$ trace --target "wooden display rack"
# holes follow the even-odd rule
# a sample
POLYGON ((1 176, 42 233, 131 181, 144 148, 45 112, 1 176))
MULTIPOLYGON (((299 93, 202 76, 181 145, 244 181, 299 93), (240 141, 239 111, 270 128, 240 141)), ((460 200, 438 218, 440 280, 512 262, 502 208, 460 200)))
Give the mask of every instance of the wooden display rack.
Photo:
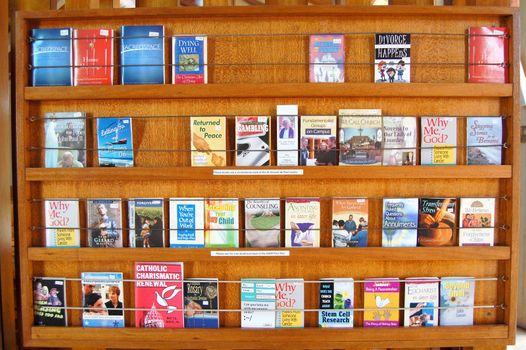
MULTIPOLYGON (((21 292, 21 328, 24 346, 38 347, 107 348, 237 348, 312 348, 323 349, 420 348, 458 346, 502 350, 515 339, 518 271, 519 207, 519 8, 504 7, 358 6, 349 7, 264 6, 251 8, 196 8, 22 12, 17 14, 17 114, 19 247, 21 292), (282 197, 297 196, 335 197, 354 196, 370 197, 370 227, 381 227, 381 197, 468 196, 497 196, 495 247, 381 248, 381 231, 371 230, 368 248, 330 249, 330 200, 321 200, 321 245, 326 248, 290 249, 289 257, 210 257, 210 249, 89 249, 45 249, 45 232, 33 228, 44 226, 43 205, 38 199, 57 198, 282 197), (476 281, 476 305, 502 305, 502 308, 475 309, 475 327, 362 328, 363 313, 355 312, 355 329, 319 329, 315 312, 305 312, 305 329, 241 330, 239 312, 221 312, 219 329, 135 329, 133 312, 125 312, 125 329, 82 329, 80 310, 68 310, 69 328, 33 327, 32 276, 79 278, 82 271, 123 271, 125 279, 132 279, 134 261, 184 261, 186 277, 212 277, 232 281, 247 277, 319 279, 325 277, 351 277, 358 279, 377 277, 472 276, 479 278, 498 277, 498 281, 476 281), (503 166, 465 166, 465 118, 458 118, 458 167, 305 167, 303 176, 214 176, 211 168, 191 168, 189 153, 151 153, 147 149, 189 149, 189 119, 169 116, 210 114, 225 115, 245 114, 275 115, 276 104, 299 104, 300 114, 336 115, 339 108, 381 108, 384 115, 450 115, 454 116, 503 115, 506 147, 503 166), (164 24, 166 35, 195 33, 209 35, 209 84, 193 86, 167 85, 87 87, 29 87, 29 29, 40 27, 111 28, 135 24, 164 24), (43 121, 31 118, 58 111, 84 111, 88 113, 88 148, 95 149, 94 118, 101 116, 134 116, 135 169, 88 168, 84 169, 43 169, 43 121), (411 72, 412 84, 382 85, 371 83, 373 70, 371 65, 346 65, 346 84, 309 84, 307 65, 241 65, 247 63, 299 63, 308 61, 308 36, 300 33, 355 33, 346 38, 346 62, 373 62, 373 32, 413 32, 411 60, 416 63, 411 72), (466 31, 469 26, 500 25, 510 28, 511 84, 466 84, 466 31), (252 32, 260 36, 235 36, 252 32), (458 35, 432 35, 436 33, 450 33, 458 35), (452 65, 432 65, 435 61, 452 65), (271 36, 278 33, 301 34, 271 36)), ((220 284, 220 309, 240 309, 239 284, 220 284)), ((67 282, 67 306, 81 307, 80 282, 67 282)), ((315 284, 305 284, 305 308, 317 309, 318 292, 315 284)), ((133 307, 134 284, 124 283, 125 307, 133 307)), ((363 306, 363 285, 356 284, 355 306, 363 306)), ((88 152, 89 167, 97 164, 96 152, 88 152)), ((170 46, 166 40, 166 63, 171 61, 170 46)), ((234 135, 233 120, 228 118, 229 135, 234 135)), ((85 225, 85 208, 81 203, 81 225, 85 225)), ((81 243, 85 247, 86 233, 81 233, 81 243)), ((235 147, 230 136, 229 149, 235 147)))

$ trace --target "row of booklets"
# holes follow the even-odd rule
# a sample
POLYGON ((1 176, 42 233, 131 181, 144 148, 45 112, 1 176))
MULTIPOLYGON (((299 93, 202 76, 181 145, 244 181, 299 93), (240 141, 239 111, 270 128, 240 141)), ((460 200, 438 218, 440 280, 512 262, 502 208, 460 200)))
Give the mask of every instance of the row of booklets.
MULTIPOLYGON (((236 248, 240 246, 240 232, 244 233, 244 247, 270 248, 282 246, 280 232, 284 231, 285 247, 320 247, 320 198, 288 198, 284 200, 285 212, 284 227, 281 218, 281 199, 244 199, 244 229, 240 228, 239 219, 240 203, 238 199, 169 198, 169 248, 236 248)), ((461 220, 457 220, 457 198, 384 198, 383 205, 382 234, 382 247, 453 246, 458 236, 459 246, 493 246, 495 227, 495 198, 460 198, 460 214, 461 220)), ((99 248, 123 248, 123 233, 129 231, 130 247, 136 248, 165 247, 164 199, 128 199, 128 229, 123 228, 121 199, 87 199, 88 247, 99 248)), ((333 198, 332 203, 332 247, 368 247, 369 200, 365 198, 333 198)), ((80 247, 79 200, 45 200, 46 247, 80 247)))
MULTIPOLYGON (((31 31, 31 50, 32 86, 112 85, 114 73, 114 30, 108 29, 37 28, 31 31)), ((161 25, 150 26, 122 26, 120 40, 120 72, 121 84, 165 84, 165 28, 161 25)), ((508 82, 508 29, 503 27, 470 27, 468 31, 469 45, 468 82, 503 83, 508 82)), ((375 38, 374 83, 409 83, 411 79, 411 33, 376 33, 375 38)), ((309 54, 309 81, 317 83, 343 83, 345 79, 345 34, 317 34, 310 35, 309 54)), ((207 68, 207 37, 203 35, 177 35, 172 37, 172 84, 197 84, 208 83, 207 68)))
MULTIPOLYGON (((134 310, 136 327, 145 328, 219 328, 219 291, 217 278, 183 279, 183 263, 136 262, 134 267, 135 299, 134 310)), ((423 277, 404 279, 405 289, 403 326, 410 327, 473 325, 475 282, 473 277, 423 277)), ((258 279, 246 278, 241 280, 241 328, 293 328, 304 327, 304 279, 258 279)), ((82 322, 84 327, 125 327, 124 312, 123 274, 119 272, 83 272, 81 276, 82 292, 82 322)), ((364 314, 363 327, 400 327, 401 281, 397 278, 365 279, 363 304, 364 314)), ((355 297, 354 279, 350 278, 325 278, 320 280, 319 293, 318 326, 323 327, 348 328, 354 327, 355 297)), ((35 324, 39 326, 67 326, 66 280, 62 278, 41 278, 34 278, 34 306, 35 324)))
MULTIPOLYGON (((420 147, 420 165, 457 165, 457 117, 425 116, 419 118, 412 116, 383 116, 380 109, 339 109, 339 116, 298 116, 298 105, 277 105, 277 126, 274 131, 277 140, 276 153, 276 165, 281 166, 319 166, 330 165, 353 166, 396 166, 417 164, 417 151, 420 147), (417 145, 417 132, 420 128, 421 143, 417 145)), ((86 167, 86 114, 82 112, 45 113, 45 167, 86 167)), ((235 166, 271 166, 272 139, 271 116, 236 116, 235 121, 235 166)), ((190 120, 191 145, 189 150, 192 166, 210 166, 219 167, 227 165, 227 136, 226 117, 192 116, 190 120)), ((466 164, 471 165, 502 165, 503 133, 503 117, 467 117, 466 130, 466 164)), ((97 134, 99 166, 134 167, 132 118, 109 118, 97 118, 97 134)))

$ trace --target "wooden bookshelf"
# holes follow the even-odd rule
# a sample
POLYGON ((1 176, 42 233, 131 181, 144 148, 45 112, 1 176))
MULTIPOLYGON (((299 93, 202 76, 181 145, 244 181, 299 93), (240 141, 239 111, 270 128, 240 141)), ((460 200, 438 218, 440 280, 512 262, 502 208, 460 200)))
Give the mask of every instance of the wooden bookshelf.
MULTIPOLYGON (((129 24, 163 24, 167 35, 196 33, 209 35, 209 84, 196 86, 170 85, 170 67, 166 67, 166 85, 37 88, 29 86, 29 44, 17 46, 17 166, 21 318, 21 335, 24 346, 59 348, 146 348, 257 349, 286 347, 332 349, 424 348, 454 346, 478 349, 505 349, 515 338, 518 270, 519 208, 519 16, 517 8, 502 6, 388 6, 273 6, 253 7, 156 8, 18 12, 16 26, 17 43, 28 43, 29 30, 36 27, 115 28, 129 24), (385 197, 448 196, 452 197, 485 196, 497 198, 496 226, 495 247, 381 248, 381 231, 370 230, 370 247, 353 249, 325 248, 330 245, 330 200, 322 200, 322 249, 275 249, 289 256, 253 257, 211 256, 217 249, 96 249, 84 248, 85 233, 81 234, 82 249, 45 249, 42 228, 44 220, 41 198, 120 198, 185 197, 282 198, 302 196, 333 197, 360 196, 371 198, 369 227, 381 227, 381 199, 385 197), (134 261, 185 261, 185 277, 217 277, 222 281, 237 281, 246 277, 302 278, 313 282, 325 277, 351 277, 358 279, 378 277, 471 276, 488 280, 476 281, 475 304, 496 307, 475 310, 475 326, 377 329, 362 328, 363 315, 355 311, 355 329, 318 329, 316 312, 305 312, 305 329, 241 330, 239 312, 220 312, 221 329, 135 329, 133 312, 125 312, 125 329, 82 329, 80 309, 68 312, 69 328, 33 327, 32 276, 66 276, 68 306, 81 307, 80 273, 84 271, 123 271, 125 279, 132 279, 134 261), (270 167, 266 170, 301 170, 303 175, 214 175, 214 170, 240 170, 231 166, 224 168, 191 168, 188 152, 154 154, 144 149, 189 149, 189 119, 174 116, 199 115, 275 115, 276 104, 299 104, 300 115, 317 114, 336 115, 339 108, 381 108, 384 115, 504 116, 505 147, 502 166, 465 166, 465 117, 458 118, 458 166, 438 167, 270 167), (95 149, 94 117, 134 116, 135 168, 97 168, 96 152, 88 152, 88 169, 44 169, 42 159, 44 112, 87 111, 88 148, 95 149), (511 33, 510 48, 510 84, 466 84, 466 58, 466 28, 494 24, 508 27, 511 33), (410 84, 372 84, 373 66, 352 64, 372 61, 373 32, 414 32, 411 61, 423 63, 412 68, 410 84), (346 35, 346 84, 309 84, 306 64, 308 52, 308 33, 363 33, 346 35), (251 62, 287 62, 295 65, 251 65, 251 62), (436 60, 447 65, 432 65, 436 60)), ((239 309, 240 302, 238 283, 220 284, 220 309, 239 309)), ((318 301, 317 284, 305 284, 305 308, 316 309, 318 301)), ((134 283, 124 283, 125 307, 133 307, 134 283)), ((356 284, 355 307, 363 307, 363 286, 356 284)), ((233 135, 233 119, 227 119, 228 132, 233 135)), ((172 59, 166 39, 166 63, 172 59)), ((85 214, 81 204, 81 224, 85 214)), ((248 253, 251 249, 231 249, 248 253)), ((233 148, 233 136, 228 147, 233 148)))

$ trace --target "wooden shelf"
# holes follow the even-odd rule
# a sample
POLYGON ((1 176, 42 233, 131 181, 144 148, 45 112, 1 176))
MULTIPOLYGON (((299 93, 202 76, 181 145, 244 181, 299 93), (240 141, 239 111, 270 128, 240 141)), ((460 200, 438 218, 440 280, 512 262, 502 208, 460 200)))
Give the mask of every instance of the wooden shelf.
POLYGON ((113 21, 138 16, 145 18, 151 17, 155 18, 161 15, 165 18, 174 17, 250 17, 273 16, 337 16, 368 15, 394 15, 398 16, 427 15, 437 16, 468 15, 486 15, 490 16, 505 15, 512 15, 518 12, 518 8, 499 6, 444 6, 440 7, 432 6, 395 6, 340 6, 320 5, 314 6, 288 5, 284 6, 274 5, 239 7, 232 6, 190 7, 168 8, 139 8, 131 10, 122 9, 84 10, 19 12, 18 16, 25 19, 38 19, 58 21, 92 18, 107 19, 113 21))
POLYGON ((31 101, 54 100, 86 100, 129 99, 168 99, 191 98, 255 98, 300 97, 322 98, 331 97, 512 97, 512 84, 429 83, 391 84, 359 83, 344 83, 340 84, 318 83, 307 83, 259 84, 241 83, 239 84, 228 84, 176 85, 172 84, 156 85, 131 85, 60 87, 24 87, 24 93, 25 99, 31 101))
POLYGON ((331 261, 337 260, 342 261, 423 261, 431 260, 450 261, 473 260, 506 260, 510 258, 510 248, 503 246, 493 247, 428 247, 406 248, 386 248, 378 247, 339 249, 335 248, 284 248, 266 249, 238 248, 222 249, 200 248, 189 249, 181 248, 152 248, 148 249, 132 248, 97 249, 93 248, 41 248, 33 247, 28 249, 28 259, 32 261, 72 261, 76 262, 83 261, 167 261, 175 259, 182 262, 205 261, 235 261, 263 259, 267 261, 301 261, 320 260, 331 261), (247 256, 233 256, 211 257, 211 251, 225 251, 248 252, 256 250, 289 251, 291 256, 265 256, 261 257, 247 256))
POLYGON ((512 178, 512 169, 510 165, 494 166, 472 166, 461 165, 457 166, 419 166, 397 167, 390 166, 368 167, 348 167, 338 166, 330 167, 331 171, 327 171, 328 167, 228 167, 220 168, 198 167, 148 168, 71 168, 67 169, 55 168, 26 168, 26 180, 35 182, 44 181, 110 181, 114 179, 120 181, 138 180, 145 181, 172 180, 232 180, 249 179, 253 180, 302 179, 394 179, 470 179, 493 178, 512 178), (304 175, 213 175, 214 170, 302 170, 304 175))
POLYGON ((93 347, 144 348, 146 342, 148 348, 192 349, 201 348, 230 348, 234 343, 236 349, 268 349, 277 344, 294 344, 294 349, 309 348, 349 348, 351 343, 358 347, 365 342, 374 343, 376 347, 392 347, 395 342, 397 346, 416 346, 424 340, 442 347, 453 346, 471 346, 488 344, 506 344, 508 333, 508 325, 478 325, 469 327, 464 326, 448 327, 431 327, 411 328, 407 327, 385 328, 361 328, 345 329, 323 328, 281 329, 242 329, 236 328, 204 329, 154 329, 134 328, 112 329, 99 328, 95 331, 89 328, 73 327, 31 327, 31 338, 26 345, 40 347, 58 347, 64 344, 62 339, 68 339, 70 344, 80 345, 88 343, 93 347))

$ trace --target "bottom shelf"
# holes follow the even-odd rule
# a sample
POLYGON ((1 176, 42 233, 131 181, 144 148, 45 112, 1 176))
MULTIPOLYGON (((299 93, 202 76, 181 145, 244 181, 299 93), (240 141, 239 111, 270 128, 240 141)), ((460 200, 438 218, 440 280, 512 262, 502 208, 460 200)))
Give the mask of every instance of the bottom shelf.
POLYGON ((474 326, 407 328, 403 327, 391 328, 362 328, 344 329, 322 328, 280 329, 249 329, 231 328, 209 329, 160 329, 126 328, 114 329, 71 327, 32 327, 30 337, 25 342, 24 346, 45 347, 82 347, 89 343, 90 348, 128 348, 213 349, 261 349, 278 348, 297 349, 302 348, 331 349, 364 349, 368 347, 384 348, 413 347, 492 346, 508 344, 508 325, 478 325, 474 326))

